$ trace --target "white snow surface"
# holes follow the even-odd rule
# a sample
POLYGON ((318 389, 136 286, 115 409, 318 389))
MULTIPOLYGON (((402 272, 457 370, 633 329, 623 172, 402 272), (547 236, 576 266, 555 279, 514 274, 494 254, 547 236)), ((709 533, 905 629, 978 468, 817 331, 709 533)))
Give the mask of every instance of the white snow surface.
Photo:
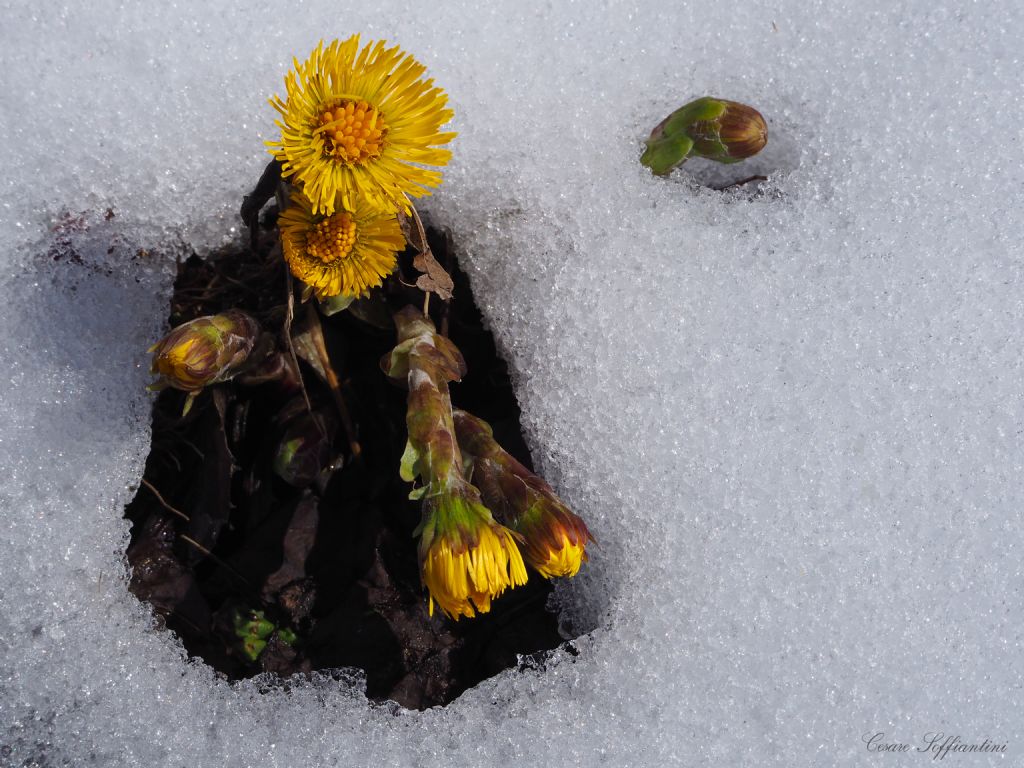
POLYGON ((75 4, 4 2, 0 39, 0 133, 6 146, 0 205, 0 766, 822 766, 919 764, 930 754, 870 755, 861 736, 877 732, 917 748, 928 731, 1007 744, 1006 755, 949 755, 959 765, 1018 764, 1024 754, 1023 295, 1022 12, 1020 2, 774 0, 770 3, 469 2, 137 3, 96 0, 75 4), (194 660, 127 590, 125 505, 139 483, 150 440, 147 346, 163 332, 175 256, 241 237, 237 208, 268 160, 261 142, 276 135, 267 97, 280 92, 292 55, 304 58, 317 41, 357 33, 400 43, 451 93, 459 134, 445 184, 422 208, 452 231, 477 296, 512 368, 531 447, 542 471, 589 523, 600 543, 581 576, 557 589, 563 623, 582 632, 578 653, 504 672, 445 707, 418 713, 366 702, 358 674, 335 672, 312 680, 226 682, 194 660), (760 158, 722 171, 699 162, 659 180, 637 164, 643 137, 672 109, 705 93, 752 103, 768 118, 771 143, 760 158), (768 171, 767 194, 712 191, 693 180, 725 180, 768 171), (64 213, 86 212, 87 231, 60 236, 51 230, 64 213), (52 258, 59 238, 72 239, 82 259, 52 258))

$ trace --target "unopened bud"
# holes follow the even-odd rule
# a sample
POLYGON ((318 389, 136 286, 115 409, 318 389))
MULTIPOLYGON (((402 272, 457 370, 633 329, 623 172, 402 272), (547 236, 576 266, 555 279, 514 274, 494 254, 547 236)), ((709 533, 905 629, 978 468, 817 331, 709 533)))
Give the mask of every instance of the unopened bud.
POLYGON ((691 156, 698 156, 724 163, 733 163, 757 154, 767 144, 767 127, 763 116, 756 110, 742 103, 709 97, 703 97, 685 105, 671 114, 656 127, 646 143, 647 147, 640 161, 658 175, 667 174, 691 156))
POLYGON ((209 385, 225 381, 242 371, 261 334, 260 326, 250 315, 238 310, 232 310, 221 314, 201 317, 177 327, 148 350, 153 354, 152 373, 159 375, 159 380, 150 388, 161 389, 169 386, 192 394, 209 385))
POLYGON ((717 117, 698 121, 690 127, 690 135, 694 142, 693 154, 720 162, 730 163, 754 156, 762 150, 767 142, 767 128, 764 118, 758 111, 747 105, 733 101, 708 99, 716 104, 721 111, 717 117))

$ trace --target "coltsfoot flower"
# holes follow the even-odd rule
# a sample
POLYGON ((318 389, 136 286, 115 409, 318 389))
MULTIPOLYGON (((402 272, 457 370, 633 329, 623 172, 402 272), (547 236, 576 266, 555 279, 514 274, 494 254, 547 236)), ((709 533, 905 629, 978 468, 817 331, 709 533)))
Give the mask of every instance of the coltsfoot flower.
POLYGON ((757 110, 742 103, 709 97, 704 97, 688 103, 671 114, 654 129, 646 143, 646 149, 641 158, 641 163, 650 168, 655 174, 664 175, 680 165, 690 156, 700 156, 723 163, 734 163, 757 154, 767 144, 767 128, 764 118, 757 110))
POLYGON ((239 310, 231 310, 221 314, 197 318, 177 327, 148 350, 153 356, 151 372, 161 377, 149 388, 157 390, 170 387, 193 394, 210 385, 226 381, 245 369, 261 335, 261 329, 257 321, 246 313, 239 310))
POLYGON ((488 424, 464 411, 455 410, 453 415, 457 438, 466 464, 471 468, 466 472, 480 492, 483 501, 499 520, 521 535, 521 547, 525 560, 545 578, 575 576, 587 558, 586 546, 594 540, 583 520, 568 509, 543 479, 531 472, 498 445, 488 424))
POLYGON ((403 480, 421 482, 409 497, 423 499, 423 518, 415 533, 420 536, 419 553, 422 581, 428 589, 431 615, 435 601, 453 619, 490 611, 491 601, 508 589, 527 583, 527 572, 517 544, 518 534, 497 522, 481 501, 480 492, 464 478, 462 458, 456 438, 448 382, 460 380, 466 366, 458 349, 446 338, 438 334, 431 320, 410 306, 395 315, 399 343, 383 362, 388 376, 405 379, 409 388, 407 418, 408 440, 400 471, 403 480))
POLYGON ((421 166, 445 166, 452 152, 436 147, 448 143, 456 134, 439 130, 453 116, 444 91, 422 77, 427 69, 397 46, 387 47, 385 41, 370 42, 361 48, 359 34, 342 42, 335 40, 325 48, 322 41, 303 64, 295 60, 295 69, 285 77, 287 99, 276 97, 269 102, 280 112, 281 141, 267 143, 271 152, 282 164, 282 176, 303 187, 315 212, 331 214, 339 203, 350 211, 360 195, 380 210, 408 209, 408 197, 424 196, 441 183, 442 172, 421 166))
POLYGON ((396 252, 405 248, 405 240, 394 211, 382 212, 372 207, 361 198, 356 198, 354 206, 339 207, 331 214, 314 213, 312 202, 299 190, 291 195, 291 204, 280 214, 278 221, 284 258, 293 274, 312 288, 318 298, 325 299, 341 295, 356 298, 367 294, 396 268, 396 252))
POLYGON ((476 612, 485 613, 490 610, 491 601, 506 590, 526 583, 527 575, 522 557, 516 543, 516 534, 496 522, 471 485, 465 483, 433 496, 425 497, 423 519, 416 533, 420 535, 419 554, 423 581, 429 591, 429 611, 432 616, 435 601, 445 613, 456 620, 463 616, 473 618, 476 612))

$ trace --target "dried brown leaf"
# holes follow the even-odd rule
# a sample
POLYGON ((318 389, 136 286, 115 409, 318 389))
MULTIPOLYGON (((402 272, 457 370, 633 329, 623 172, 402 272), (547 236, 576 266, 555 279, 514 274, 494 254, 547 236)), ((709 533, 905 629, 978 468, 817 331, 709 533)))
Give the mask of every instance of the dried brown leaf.
POLYGON ((414 258, 413 266, 424 273, 416 280, 416 286, 425 292, 431 292, 437 294, 442 300, 449 301, 453 295, 454 282, 448 273, 436 260, 429 249, 420 253, 414 258))
POLYGON ((416 281, 416 286, 425 292, 437 294, 442 300, 448 301, 453 297, 454 282, 448 273, 435 258, 428 244, 424 227, 416 209, 410 203, 411 217, 399 212, 398 216, 400 225, 408 243, 418 251, 413 261, 413 267, 423 273, 416 281))

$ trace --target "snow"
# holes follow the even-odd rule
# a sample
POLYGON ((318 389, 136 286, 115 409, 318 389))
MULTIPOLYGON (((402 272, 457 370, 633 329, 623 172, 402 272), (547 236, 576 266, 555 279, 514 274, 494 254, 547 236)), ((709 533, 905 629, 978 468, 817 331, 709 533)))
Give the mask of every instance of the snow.
POLYGON ((869 754, 862 735, 878 732, 918 748, 929 731, 1007 744, 1007 755, 950 755, 964 765, 1009 764, 1024 743, 1022 544, 1024 437, 1021 148, 1023 7, 1011 0, 973 3, 777 1, 769 4, 476 3, 267 6, 219 3, 122 4, 99 0, 58 8, 25 1, 7 5, 0 35, 0 130, 7 148, 0 206, 0 467, 0 765, 476 766, 488 764, 650 766, 859 765, 913 758, 869 754), (488 680, 447 707, 419 713, 367 703, 353 673, 229 684, 186 654, 126 590, 124 505, 135 493, 149 444, 146 347, 162 332, 175 256, 239 237, 238 205, 268 160, 261 143, 275 134, 267 97, 280 91, 292 56, 304 57, 318 40, 357 32, 397 42, 426 63, 457 109, 454 163, 426 212, 452 229, 489 322, 510 362, 532 449, 545 475, 586 519, 601 544, 579 578, 558 587, 561 621, 584 634, 576 657, 563 653, 488 680), (702 162, 658 180, 637 164, 642 137, 676 106, 705 93, 751 103, 769 119, 769 146, 762 157, 724 171, 702 162), (692 179, 721 184, 758 171, 772 174, 764 195, 713 192, 692 179), (88 212, 89 230, 57 236, 49 231, 64 213, 88 212), (79 260, 50 250, 58 238, 74 241, 79 260))

